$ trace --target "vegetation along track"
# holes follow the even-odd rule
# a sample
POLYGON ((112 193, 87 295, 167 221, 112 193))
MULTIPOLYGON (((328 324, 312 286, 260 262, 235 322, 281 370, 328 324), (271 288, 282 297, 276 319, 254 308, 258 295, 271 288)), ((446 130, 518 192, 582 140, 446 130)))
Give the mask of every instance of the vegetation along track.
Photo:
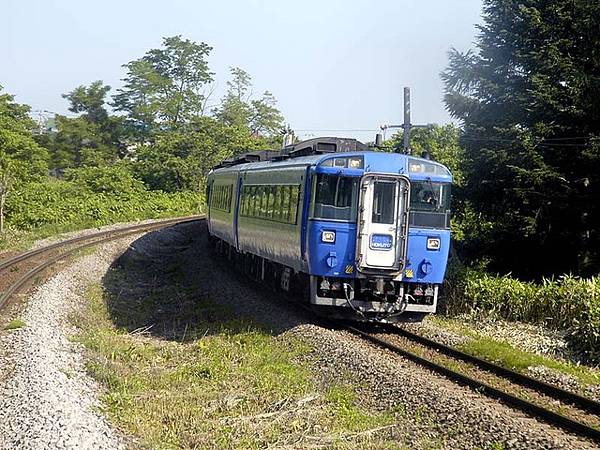
POLYGON ((489 362, 397 327, 387 327, 374 333, 371 328, 368 332, 350 325, 335 323, 339 326, 373 343, 445 376, 454 381, 472 388, 484 394, 502 401, 531 415, 600 443, 600 403, 489 362))
MULTIPOLYGON (((142 232, 163 228, 181 223, 202 220, 202 216, 169 219, 148 223, 122 227, 77 237, 25 252, 0 261, 0 274, 9 272, 14 273, 21 271, 21 265, 31 269, 18 278, 9 281, 7 286, 3 286, 4 290, 0 296, 0 310, 6 306, 11 298, 37 275, 66 257, 73 254, 82 249, 142 232), (55 256, 55 252, 60 253, 55 256)), ((6 280, 3 275, 0 280, 6 280)))

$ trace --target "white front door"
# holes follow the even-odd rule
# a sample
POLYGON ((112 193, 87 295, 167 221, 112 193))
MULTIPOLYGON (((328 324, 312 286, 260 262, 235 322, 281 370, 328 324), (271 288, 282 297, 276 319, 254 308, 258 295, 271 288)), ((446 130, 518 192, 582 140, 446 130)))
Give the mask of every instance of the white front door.
POLYGON ((361 184, 361 189, 358 238, 357 247, 358 269, 381 269, 395 271, 402 269, 404 262, 407 226, 408 181, 405 177, 389 175, 370 174, 363 177, 361 184))

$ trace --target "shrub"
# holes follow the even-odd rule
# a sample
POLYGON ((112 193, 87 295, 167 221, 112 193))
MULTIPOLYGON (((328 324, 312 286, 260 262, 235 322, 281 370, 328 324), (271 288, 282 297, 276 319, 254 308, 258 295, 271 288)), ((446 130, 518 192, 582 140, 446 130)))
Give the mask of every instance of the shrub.
POLYGON ((7 221, 10 227, 23 230, 30 230, 48 225, 74 225, 96 226, 121 221, 128 221, 199 213, 203 199, 200 193, 188 192, 165 193, 160 191, 151 191, 137 187, 126 192, 114 187, 95 193, 87 183, 69 181, 51 180, 46 182, 31 183, 23 186, 10 197, 7 206, 7 221))
POLYGON ((478 269, 474 269, 456 265, 450 265, 445 288, 445 305, 446 313, 453 315, 462 313, 485 312, 510 320, 546 325, 552 328, 566 330, 569 344, 587 359, 594 362, 600 362, 600 277, 593 277, 589 279, 581 279, 567 274, 556 279, 544 279, 540 284, 517 280, 509 275, 495 276, 478 269))

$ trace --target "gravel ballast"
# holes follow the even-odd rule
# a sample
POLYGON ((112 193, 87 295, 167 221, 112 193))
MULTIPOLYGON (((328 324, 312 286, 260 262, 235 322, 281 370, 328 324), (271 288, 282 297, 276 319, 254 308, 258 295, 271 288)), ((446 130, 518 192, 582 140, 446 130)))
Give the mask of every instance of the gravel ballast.
POLYGON ((99 388, 85 373, 84 362, 79 348, 69 338, 74 332, 68 321, 69 314, 80 304, 87 285, 100 279, 118 253, 135 238, 131 237, 99 247, 95 254, 82 257, 40 286, 30 298, 21 316, 26 326, 19 329, 0 333, 0 346, 3 350, 2 373, 0 380, 0 449, 125 449, 124 439, 112 429, 99 411, 100 403, 98 399, 99 388))

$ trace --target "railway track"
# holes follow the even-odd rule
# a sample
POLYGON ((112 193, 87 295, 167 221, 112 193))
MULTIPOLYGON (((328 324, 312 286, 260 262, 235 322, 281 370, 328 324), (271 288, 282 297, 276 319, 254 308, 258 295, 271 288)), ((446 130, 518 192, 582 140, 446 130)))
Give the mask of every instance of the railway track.
POLYGON ((415 351, 413 346, 400 345, 384 338, 378 333, 363 330, 343 323, 335 322, 336 325, 380 347, 384 348, 446 377, 457 383, 468 386, 488 396, 503 402, 530 415, 594 441, 600 444, 600 403, 590 399, 502 367, 397 327, 386 329, 387 333, 400 336, 413 342, 416 346, 427 349, 470 365, 491 375, 482 377, 469 375, 467 371, 454 369, 452 364, 441 363, 424 355, 428 352, 415 351), (516 389, 506 389, 510 384, 514 388, 515 384, 526 387, 529 392, 536 392, 541 395, 519 395, 516 389), (575 417, 557 410, 581 411, 575 417), (505 388, 498 387, 498 383, 490 382, 495 376, 505 388), (539 398, 545 398, 546 405, 540 404, 539 398), (555 408, 546 406, 547 404, 554 404, 555 408))
POLYGON ((24 274, 9 282, 6 286, 2 286, 3 290, 0 296, 0 311, 6 307, 15 294, 21 290, 33 280, 36 276, 63 259, 83 249, 138 233, 155 230, 178 224, 202 220, 200 215, 186 218, 168 219, 145 224, 135 225, 94 233, 62 241, 43 247, 25 252, 0 261, 0 280, 5 280, 3 274, 26 270, 24 274))

